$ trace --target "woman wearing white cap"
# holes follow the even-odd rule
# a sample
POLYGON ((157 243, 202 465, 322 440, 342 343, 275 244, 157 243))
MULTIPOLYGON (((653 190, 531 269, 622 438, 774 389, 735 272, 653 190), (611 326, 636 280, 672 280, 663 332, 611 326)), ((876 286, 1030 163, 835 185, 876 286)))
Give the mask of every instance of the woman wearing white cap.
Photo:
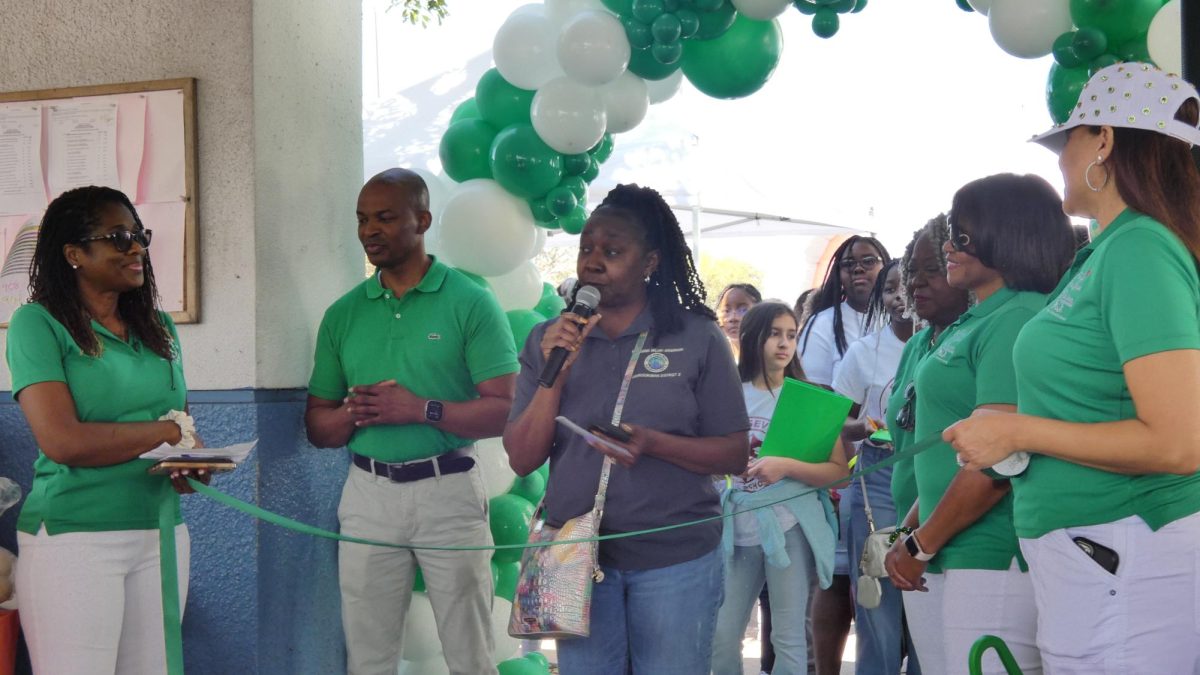
POLYGON ((1094 240, 1081 250, 1045 309, 1026 324, 1013 349, 1018 389, 1018 413, 978 415, 950 427, 944 434, 972 468, 989 467, 1019 451, 1029 452, 1028 469, 1013 479, 1015 528, 1031 570, 1038 610, 1038 644, 1047 673, 1200 673, 1200 427, 1200 283, 1195 260, 1200 251, 1200 176, 1188 148, 1200 141, 1197 123, 1200 101, 1194 86, 1147 65, 1126 63, 1102 69, 1089 80, 1069 121, 1033 139, 1058 152, 1065 183, 1065 211, 1096 220, 1094 240))

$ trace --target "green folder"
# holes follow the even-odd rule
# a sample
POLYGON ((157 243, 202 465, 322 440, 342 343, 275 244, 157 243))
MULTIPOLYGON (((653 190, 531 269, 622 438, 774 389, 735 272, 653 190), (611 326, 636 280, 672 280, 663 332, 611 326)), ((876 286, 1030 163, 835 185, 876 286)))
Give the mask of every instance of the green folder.
POLYGON ((759 451, 759 456, 781 456, 811 463, 819 463, 828 461, 835 443, 839 437, 852 403, 850 399, 815 385, 787 378, 784 383, 766 435, 759 451))

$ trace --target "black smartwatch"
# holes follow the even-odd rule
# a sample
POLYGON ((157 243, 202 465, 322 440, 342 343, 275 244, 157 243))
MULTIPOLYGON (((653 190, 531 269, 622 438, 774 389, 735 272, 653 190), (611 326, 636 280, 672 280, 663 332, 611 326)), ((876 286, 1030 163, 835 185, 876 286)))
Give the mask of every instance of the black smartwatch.
POLYGON ((444 405, 441 401, 433 400, 428 400, 425 405, 424 416, 426 422, 436 423, 442 421, 444 414, 444 405))
POLYGON ((903 540, 907 552, 915 559, 919 561, 926 562, 930 561, 934 556, 923 551, 916 537, 916 532, 911 532, 903 540))

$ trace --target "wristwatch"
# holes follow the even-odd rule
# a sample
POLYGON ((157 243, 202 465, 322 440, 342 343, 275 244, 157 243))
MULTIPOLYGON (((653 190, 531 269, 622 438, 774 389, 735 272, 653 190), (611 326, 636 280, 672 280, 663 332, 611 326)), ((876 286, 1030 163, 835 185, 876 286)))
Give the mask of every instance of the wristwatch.
POLYGON ((929 562, 935 555, 927 553, 921 548, 916 536, 916 532, 912 532, 905 537, 903 541, 906 549, 909 554, 918 561, 929 562))
POLYGON ((443 419, 444 411, 444 405, 441 401, 433 400, 428 400, 425 405, 424 417, 427 422, 438 422, 443 419))

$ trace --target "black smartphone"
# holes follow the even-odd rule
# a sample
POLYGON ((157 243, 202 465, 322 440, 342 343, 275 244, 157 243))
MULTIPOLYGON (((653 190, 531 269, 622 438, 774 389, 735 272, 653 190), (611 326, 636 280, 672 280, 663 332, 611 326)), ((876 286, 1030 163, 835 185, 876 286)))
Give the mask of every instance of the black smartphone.
POLYGON ((1119 563, 1119 555, 1112 549, 1083 537, 1074 537, 1073 542, 1086 554, 1104 569, 1111 574, 1116 574, 1119 563))
POLYGON ((588 430, 594 433, 599 433, 609 437, 622 443, 628 443, 631 439, 630 434, 620 427, 607 422, 598 422, 589 426, 588 430))

